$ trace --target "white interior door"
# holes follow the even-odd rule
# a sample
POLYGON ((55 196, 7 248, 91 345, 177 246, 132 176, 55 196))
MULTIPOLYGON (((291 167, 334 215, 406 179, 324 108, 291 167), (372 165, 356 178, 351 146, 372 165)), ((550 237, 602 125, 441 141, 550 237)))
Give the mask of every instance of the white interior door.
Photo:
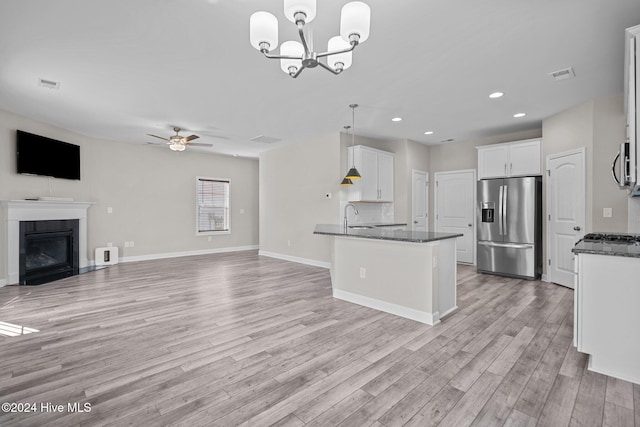
POLYGON ((412 170, 412 219, 409 228, 418 231, 428 231, 428 173, 416 170, 412 170))
POLYGON ((434 197, 435 201, 435 232, 460 233, 464 236, 459 238, 456 243, 457 253, 457 262, 470 263, 475 263, 475 211, 476 177, 475 170, 465 170, 461 171, 435 173, 436 184, 434 197))
POLYGON ((585 198, 586 191, 585 168, 585 151, 579 150, 547 157, 547 200, 546 205, 548 230, 547 235, 547 276, 549 281, 555 283, 572 288, 574 288, 574 255, 571 251, 575 243, 585 234, 585 198))

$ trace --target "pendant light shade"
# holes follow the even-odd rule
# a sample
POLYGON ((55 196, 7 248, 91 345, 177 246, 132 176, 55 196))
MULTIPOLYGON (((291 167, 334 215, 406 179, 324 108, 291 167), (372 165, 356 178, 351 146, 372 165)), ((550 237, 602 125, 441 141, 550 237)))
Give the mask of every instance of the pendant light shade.
MULTIPOLYGON (((282 44, 280 50, 280 54, 284 56, 292 56, 301 57, 304 53, 304 48, 300 42, 294 41, 287 41, 282 44)), ((294 66, 293 74, 303 65, 301 59, 290 59, 284 58, 280 60, 281 64, 281 68, 285 73, 290 74, 292 70, 289 69, 294 66)))
POLYGON ((354 1, 343 6, 341 14, 341 20, 340 33, 343 39, 348 42, 351 42, 351 35, 358 35, 357 42, 361 43, 367 40, 369 36, 370 24, 370 7, 365 3, 358 1, 354 1))
POLYGON ((352 186, 353 184, 353 182, 348 178, 346 177, 342 180, 341 185, 342 186, 352 186))
POLYGON ((258 50, 266 49, 268 51, 274 50, 278 44, 278 20, 273 14, 263 11, 259 11, 251 15, 250 20, 250 42, 252 46, 258 50))
POLYGON ((296 22, 295 14, 300 12, 306 14, 305 23, 309 23, 315 18, 316 14, 316 0, 284 0, 284 12, 287 19, 295 24, 296 22))
POLYGON ((361 179, 361 176, 355 166, 348 171, 345 177, 345 178, 350 180, 357 179, 361 179))
MULTIPOLYGON (((352 62, 352 51, 343 53, 331 55, 330 54, 327 58, 328 65, 335 70, 346 70, 351 66, 352 62)), ((341 36, 336 36, 331 38, 328 42, 328 51, 337 51, 350 48, 350 44, 343 40, 341 36)))

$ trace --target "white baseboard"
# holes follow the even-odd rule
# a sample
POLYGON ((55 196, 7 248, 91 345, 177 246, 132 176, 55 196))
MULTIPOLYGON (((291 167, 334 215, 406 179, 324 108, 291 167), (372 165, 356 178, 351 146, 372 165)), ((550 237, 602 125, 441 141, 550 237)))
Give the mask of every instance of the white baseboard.
MULTIPOLYGON (((189 256, 204 255, 220 253, 235 252, 253 250, 260 248, 256 245, 252 245, 250 246, 233 247, 223 248, 219 248, 199 250, 155 254, 124 257, 120 257, 119 262, 123 263, 153 260, 182 257, 189 256)), ((91 263, 93 266, 94 262, 92 259, 91 263)))
POLYGON ((349 302, 371 308, 398 316, 430 325, 434 325, 440 323, 440 315, 438 312, 430 313, 379 300, 345 291, 337 289, 333 289, 333 297, 349 302))
POLYGON ((548 276, 546 274, 542 274, 541 279, 541 281, 549 283, 548 276))
POLYGON ((2 287, 6 285, 6 280, 4 279, 0 279, 0 287, 2 287))
POLYGON ((329 262, 326 262, 315 260, 298 257, 260 250, 259 255, 298 263, 323 268, 330 269, 331 265, 329 262))

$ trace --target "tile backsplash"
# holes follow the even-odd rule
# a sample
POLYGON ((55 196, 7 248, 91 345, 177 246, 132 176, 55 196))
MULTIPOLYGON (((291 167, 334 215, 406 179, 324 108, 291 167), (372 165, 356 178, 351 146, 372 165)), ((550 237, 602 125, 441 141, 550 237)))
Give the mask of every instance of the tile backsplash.
MULTIPOLYGON (((359 214, 355 215, 353 209, 349 208, 347 212, 347 216, 349 224, 381 223, 394 223, 394 203, 371 203, 351 202, 357 207, 359 214)), ((341 221, 344 216, 344 211, 345 205, 349 202, 340 202, 340 215, 341 221)))

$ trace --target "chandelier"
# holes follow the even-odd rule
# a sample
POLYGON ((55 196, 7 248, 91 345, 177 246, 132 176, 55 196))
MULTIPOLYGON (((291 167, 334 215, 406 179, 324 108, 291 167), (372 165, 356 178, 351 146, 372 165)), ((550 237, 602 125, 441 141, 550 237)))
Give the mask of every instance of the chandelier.
POLYGON ((278 44, 278 20, 273 14, 263 11, 256 12, 250 16, 250 41, 252 46, 264 54, 267 59, 280 59, 282 70, 293 78, 297 78, 304 69, 319 66, 336 75, 350 67, 352 63, 352 52, 357 45, 367 40, 369 36, 370 18, 370 9, 368 5, 360 1, 350 2, 343 6, 341 13, 340 35, 332 37, 328 42, 327 51, 318 53, 313 50, 313 41, 310 36, 310 31, 305 31, 305 26, 315 18, 316 12, 316 0, 284 0, 284 10, 286 18, 297 26, 298 32, 301 42, 289 41, 282 43, 279 55, 269 53, 275 50, 278 44), (326 56, 326 63, 319 60, 326 56))

